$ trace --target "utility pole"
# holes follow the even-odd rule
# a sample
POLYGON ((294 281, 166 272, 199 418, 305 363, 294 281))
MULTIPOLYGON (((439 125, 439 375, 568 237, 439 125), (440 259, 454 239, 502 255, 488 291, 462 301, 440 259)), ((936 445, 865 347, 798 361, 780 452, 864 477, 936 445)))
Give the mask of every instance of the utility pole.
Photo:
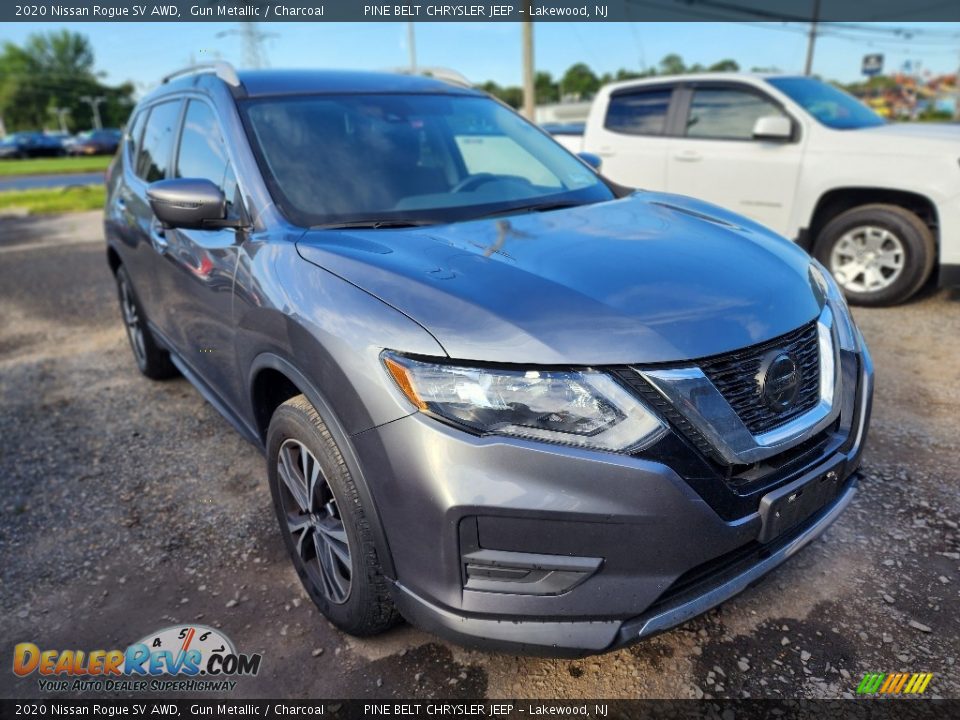
POLYGON ((92 96, 82 96, 79 101, 87 103, 92 107, 93 113, 94 125, 97 130, 102 129, 102 124, 99 109, 99 105, 106 102, 106 98, 102 96, 90 97, 92 96))
POLYGON ((410 74, 416 74, 417 70, 416 44, 415 37, 414 22, 407 22, 407 39, 409 58, 410 74))
POLYGON ((813 13, 808 36, 808 43, 804 75, 809 76, 812 74, 812 69, 815 45, 818 29, 818 24, 820 8, 820 0, 813 0, 813 13))
POLYGON ((263 41, 273 37, 278 37, 277 33, 261 31, 257 22, 242 22, 240 30, 232 29, 219 32, 215 37, 220 38, 232 35, 239 35, 242 41, 244 66, 249 69, 259 69, 269 65, 263 46, 263 41))
POLYGON ((50 112, 56 115, 59 127, 61 132, 66 133, 68 132, 65 118, 68 113, 69 115, 69 108, 63 107, 50 108, 50 112))
POLYGON ((522 24, 522 40, 523 50, 522 54, 523 70, 523 108, 525 117, 532 122, 535 118, 535 93, 533 24, 531 19, 532 0, 524 0, 526 18, 522 24))

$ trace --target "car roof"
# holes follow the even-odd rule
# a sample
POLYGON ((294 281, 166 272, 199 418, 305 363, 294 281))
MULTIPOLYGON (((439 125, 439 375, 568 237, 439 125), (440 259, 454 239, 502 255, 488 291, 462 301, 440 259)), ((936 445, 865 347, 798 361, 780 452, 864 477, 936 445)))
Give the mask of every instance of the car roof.
MULTIPOLYGON (((428 76, 414 74, 345 70, 287 70, 266 69, 241 71, 236 74, 240 84, 231 90, 236 97, 259 97, 283 95, 366 93, 441 94, 483 96, 481 91, 428 76)), ((161 85, 147 97, 151 98, 192 87, 202 87, 210 83, 224 82, 211 72, 198 72, 191 74, 185 74, 161 85)))
POLYGON ((237 73, 249 97, 280 94, 341 93, 428 93, 481 94, 476 91, 427 76, 384 72, 333 70, 250 70, 237 73))
POLYGON ((701 82, 709 81, 720 82, 745 81, 752 84, 756 84, 761 81, 776 78, 783 78, 802 77, 795 74, 783 73, 717 72, 694 73, 671 75, 657 75, 644 78, 631 79, 612 83, 603 88, 614 92, 619 89, 661 84, 701 82))

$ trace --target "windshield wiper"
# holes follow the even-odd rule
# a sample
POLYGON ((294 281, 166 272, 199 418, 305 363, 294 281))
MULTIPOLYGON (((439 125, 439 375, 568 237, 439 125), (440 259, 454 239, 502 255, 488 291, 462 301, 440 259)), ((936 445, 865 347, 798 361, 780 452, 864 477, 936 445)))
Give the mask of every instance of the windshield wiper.
POLYGON ((470 220, 482 219, 518 213, 544 212, 580 206, 588 203, 568 201, 556 201, 502 209, 472 217, 470 220))
POLYGON ((309 229, 354 229, 358 228, 363 229, 399 228, 410 227, 419 227, 438 224, 437 221, 422 219, 396 219, 374 220, 360 220, 314 225, 309 229))

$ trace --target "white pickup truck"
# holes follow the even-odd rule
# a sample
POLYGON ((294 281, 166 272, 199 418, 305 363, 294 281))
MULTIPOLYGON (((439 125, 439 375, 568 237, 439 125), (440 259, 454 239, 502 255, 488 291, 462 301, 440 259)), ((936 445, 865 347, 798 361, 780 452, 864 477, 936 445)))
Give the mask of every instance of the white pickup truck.
POLYGON ((960 124, 889 124, 854 98, 828 84, 809 77, 711 73, 635 80, 602 87, 591 107, 583 136, 559 135, 555 138, 573 151, 599 155, 604 175, 622 185, 694 196, 745 215, 800 243, 830 268, 852 302, 873 306, 905 301, 926 283, 936 268, 941 286, 960 283, 960 124))

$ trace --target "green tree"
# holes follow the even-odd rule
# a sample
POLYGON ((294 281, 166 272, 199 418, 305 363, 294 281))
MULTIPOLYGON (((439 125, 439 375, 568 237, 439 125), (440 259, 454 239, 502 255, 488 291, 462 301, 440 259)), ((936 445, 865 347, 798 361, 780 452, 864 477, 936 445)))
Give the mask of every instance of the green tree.
POLYGON ((675 53, 671 53, 662 58, 659 64, 660 74, 669 75, 683 74, 688 72, 687 68, 681 56, 675 53))
POLYGON ((741 69, 739 65, 734 59, 723 59, 709 66, 707 71, 714 72, 737 72, 741 69))
POLYGON ((515 109, 519 109, 523 103, 523 92, 521 88, 517 87, 503 87, 492 81, 487 81, 480 85, 480 89, 501 100, 515 109))
POLYGON ((53 128, 60 127, 53 112, 54 108, 67 108, 67 127, 74 131, 93 127, 93 112, 91 106, 80 99, 85 96, 103 97, 106 101, 99 107, 104 126, 120 126, 125 122, 132 107, 133 86, 129 82, 114 88, 103 84, 96 73, 93 49, 85 36, 65 30, 30 35, 21 47, 7 41, 0 52, 0 116, 4 119, 7 130, 53 128))
POLYGON ((541 71, 535 74, 535 96, 537 104, 555 103, 560 100, 560 94, 559 87, 552 77, 550 73, 541 71))
POLYGON ((593 96, 601 85, 600 78, 584 63, 577 63, 567 69, 560 83, 563 96, 574 95, 581 99, 587 99, 593 96))

